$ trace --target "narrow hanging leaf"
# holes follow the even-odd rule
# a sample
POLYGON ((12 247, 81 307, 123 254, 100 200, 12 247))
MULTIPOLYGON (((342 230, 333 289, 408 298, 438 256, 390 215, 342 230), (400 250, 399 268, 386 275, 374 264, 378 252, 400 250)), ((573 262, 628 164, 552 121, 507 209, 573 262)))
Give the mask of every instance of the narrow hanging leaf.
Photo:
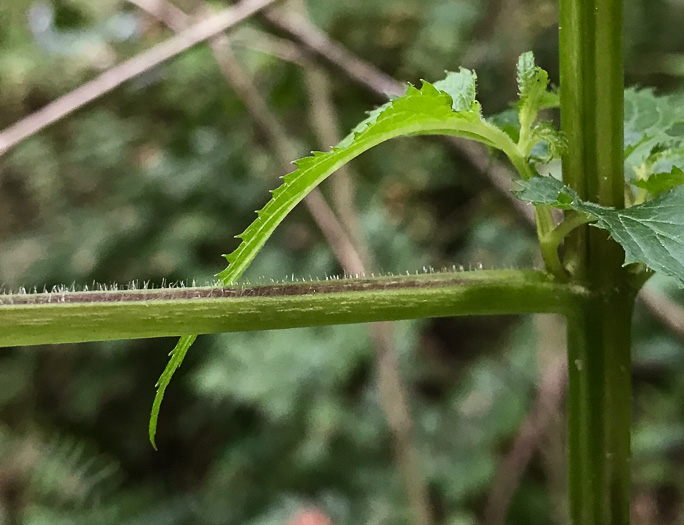
POLYGON ((172 377, 183 361, 188 350, 194 342, 197 336, 195 335, 182 336, 170 354, 170 359, 165 369, 159 379, 156 385, 157 389, 152 408, 149 424, 149 439, 154 449, 157 450, 156 440, 155 440, 158 418, 161 405, 164 395, 166 389, 170 383, 172 377))
POLYGON ((595 218, 594 226, 607 230, 610 234, 625 250, 625 264, 637 262, 643 263, 656 271, 660 271, 675 278, 684 286, 684 186, 679 186, 647 202, 624 209, 616 209, 581 200, 573 190, 554 178, 537 176, 525 181, 517 181, 524 188, 514 193, 520 198, 538 205, 547 205, 563 209, 572 209, 586 214, 595 218))

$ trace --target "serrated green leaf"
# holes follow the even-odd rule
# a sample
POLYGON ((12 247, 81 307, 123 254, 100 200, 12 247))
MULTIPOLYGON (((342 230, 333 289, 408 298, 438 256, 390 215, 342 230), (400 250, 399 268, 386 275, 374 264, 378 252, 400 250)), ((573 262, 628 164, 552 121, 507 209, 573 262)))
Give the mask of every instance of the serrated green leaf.
POLYGON ((680 186, 650 201, 625 209, 618 209, 606 207, 590 202, 582 201, 573 190, 559 181, 550 177, 537 176, 525 181, 518 181, 524 188, 516 193, 519 198, 537 204, 549 205, 563 209, 571 209, 594 217, 597 221, 591 225, 607 230, 610 234, 625 250, 625 264, 637 262, 644 263, 652 269, 674 277, 684 285, 684 186, 680 186))
MULTIPOLYGON (((479 104, 476 100, 476 75, 466 68, 456 73, 448 73, 446 78, 434 85, 424 81, 421 90, 409 85, 405 95, 392 100, 373 111, 338 145, 327 152, 313 152, 311 156, 295 161, 296 170, 284 177, 284 183, 272 193, 272 198, 257 214, 257 218, 239 237, 242 241, 235 251, 225 256, 229 263, 228 267, 218 275, 221 284, 228 285, 239 279, 276 228, 293 208, 326 178, 346 163, 374 146, 392 138, 411 135, 442 134, 473 139, 503 151, 510 157, 514 165, 528 176, 529 165, 507 134, 482 118, 479 104)), ((181 364, 196 336, 184 336, 171 353, 171 358, 159 381, 150 421, 150 439, 153 445, 158 415, 164 392, 176 370, 181 364)))
POLYGON ((559 180, 548 176, 535 176, 530 179, 517 181, 515 182, 523 188, 520 190, 514 190, 513 193, 520 199, 538 205, 545 205, 567 210, 572 209, 572 202, 580 199, 576 192, 559 180))
POLYGON ((425 81, 421 89, 410 86, 405 95, 394 100, 377 109, 337 146, 327 153, 316 152, 311 156, 295 162, 297 169, 284 177, 284 184, 272 193, 272 198, 263 209, 258 212, 258 217, 240 237, 243 241, 233 253, 226 256, 230 264, 218 277, 225 284, 232 283, 241 276, 276 227, 295 206, 314 188, 340 167, 370 148, 394 137, 424 134, 445 134, 475 139, 493 147, 502 149, 509 154, 515 151, 515 146, 505 133, 482 119, 479 104, 474 100, 475 76, 470 70, 462 69, 457 73, 450 73, 445 80, 433 85, 425 81), (463 110, 453 110, 457 107, 468 107, 463 110))
POLYGON ((517 66, 517 79, 520 99, 519 110, 519 119, 522 129, 530 128, 544 104, 546 98, 548 85, 548 74, 541 68, 536 66, 533 52, 527 52, 522 54, 519 58, 517 66))
POLYGON ((680 283, 684 285, 684 187, 680 186, 645 203, 622 210, 601 207, 592 203, 584 203, 579 209, 596 216, 598 220, 595 225, 609 231, 611 235, 625 250, 626 257, 625 264, 640 262, 645 264, 655 271, 660 271, 677 279, 680 283))
POLYGON ((635 185, 648 191, 653 195, 656 196, 671 190, 676 187, 684 184, 684 171, 674 165, 670 172, 657 173, 650 176, 647 179, 634 182, 635 185))

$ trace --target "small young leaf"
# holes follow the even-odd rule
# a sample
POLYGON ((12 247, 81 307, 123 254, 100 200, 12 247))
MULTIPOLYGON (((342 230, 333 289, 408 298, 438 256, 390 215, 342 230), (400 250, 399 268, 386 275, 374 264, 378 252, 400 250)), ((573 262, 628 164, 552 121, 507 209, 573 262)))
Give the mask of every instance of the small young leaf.
POLYGON ((522 128, 530 128, 534 122, 540 110, 549 107, 555 107, 558 103, 558 96, 548 90, 549 81, 547 72, 535 64, 534 54, 530 51, 522 54, 519 58, 517 66, 517 79, 520 99, 519 106, 519 119, 522 128))
POLYGON ((597 221, 592 225, 606 230, 624 248, 626 256, 625 264, 636 262, 643 263, 653 269, 674 277, 684 284, 684 186, 680 186, 650 201, 625 209, 616 209, 581 200, 575 192, 561 182, 550 177, 537 176, 525 181, 518 181, 524 188, 516 193, 519 198, 538 204, 548 205, 564 209, 572 209, 594 217, 597 221))
POLYGON ((531 153, 531 157, 536 161, 544 163, 550 162, 553 158, 560 158, 563 154, 566 148, 566 143, 564 135, 549 122, 542 121, 535 124, 532 129, 531 133, 533 140, 536 144, 531 153))
POLYGON ((475 72, 460 67, 459 73, 447 72, 446 78, 434 83, 434 87, 438 90, 448 94, 452 99, 452 109, 457 112, 470 111, 479 112, 479 103, 476 102, 476 81, 477 77, 475 72))
POLYGON ((536 176, 527 180, 519 180, 515 182, 523 188, 512 192, 520 199, 538 205, 546 205, 565 210, 573 209, 572 202, 580 200, 576 192, 559 180, 549 176, 536 176))
POLYGON ((671 172, 656 173, 650 176, 645 180, 638 180, 634 182, 635 185, 648 191, 653 195, 656 196, 673 189, 676 187, 684 184, 684 171, 673 165, 671 172))

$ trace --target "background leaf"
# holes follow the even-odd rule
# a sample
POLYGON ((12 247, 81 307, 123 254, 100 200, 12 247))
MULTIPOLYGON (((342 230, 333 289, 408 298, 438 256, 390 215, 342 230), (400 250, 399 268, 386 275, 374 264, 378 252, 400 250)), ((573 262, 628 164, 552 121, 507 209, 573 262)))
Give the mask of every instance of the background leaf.
POLYGON ((671 172, 657 173, 650 176, 645 180, 637 180, 634 184, 638 187, 645 189, 655 196, 668 191, 680 185, 684 184, 684 172, 678 166, 673 166, 671 172))
MULTIPOLYGON (((630 88, 625 91, 625 159, 626 175, 632 177, 638 169, 644 166, 649 170, 647 174, 653 173, 649 165, 653 163, 666 152, 680 151, 684 145, 684 136, 679 126, 684 123, 684 109, 672 99, 666 96, 656 96, 652 89, 640 89, 630 88)), ((657 171, 670 171, 660 166, 657 171)), ((680 161, 674 161, 676 166, 680 161)))

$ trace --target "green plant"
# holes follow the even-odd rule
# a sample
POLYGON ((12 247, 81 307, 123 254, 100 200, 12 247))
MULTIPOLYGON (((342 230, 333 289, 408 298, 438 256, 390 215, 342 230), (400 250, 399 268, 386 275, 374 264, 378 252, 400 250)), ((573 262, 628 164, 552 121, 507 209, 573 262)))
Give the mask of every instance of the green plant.
MULTIPOLYGON (((646 266, 684 280, 682 226, 681 143, 670 131, 681 119, 680 114, 659 112, 671 119, 653 124, 648 118, 662 102, 647 91, 627 91, 629 109, 625 149, 623 143, 620 2, 562 2, 562 136, 549 123, 537 122, 538 111, 558 105, 558 97, 547 89, 547 74, 535 65, 531 54, 522 55, 518 65, 519 100, 516 126, 498 127, 482 117, 475 95, 475 75, 467 70, 449 74, 445 80, 415 88, 378 109, 334 150, 303 159, 244 234, 242 244, 228 257, 229 267, 219 275, 219 288, 75 293, 60 290, 48 295, 9 296, 2 300, 15 304, 3 309, 3 318, 10 328, 1 336, 4 344, 132 337, 395 319, 436 315, 542 312, 557 312, 568 316, 570 336, 570 450, 572 515, 576 523, 626 523, 629 519, 629 332, 633 297, 649 273, 646 266), (373 146, 396 136, 430 134, 453 135, 477 140, 505 154, 521 176, 519 197, 535 204, 539 240, 547 272, 489 270, 467 274, 446 272, 426 275, 226 289, 235 284, 275 228, 305 195, 343 164, 373 146), (564 153, 564 182, 535 174, 535 164, 564 153), (556 226, 550 208, 566 210, 566 219, 556 226), (598 229, 585 227, 588 223, 608 231, 621 248, 598 229), (623 211, 625 195, 632 206, 623 211), (622 175, 626 163, 627 185, 622 175), (564 242, 563 258, 558 252, 564 242)), ((150 435, 152 441, 163 392, 196 336, 184 336, 173 352, 171 361, 161 378, 151 420, 150 435)))

